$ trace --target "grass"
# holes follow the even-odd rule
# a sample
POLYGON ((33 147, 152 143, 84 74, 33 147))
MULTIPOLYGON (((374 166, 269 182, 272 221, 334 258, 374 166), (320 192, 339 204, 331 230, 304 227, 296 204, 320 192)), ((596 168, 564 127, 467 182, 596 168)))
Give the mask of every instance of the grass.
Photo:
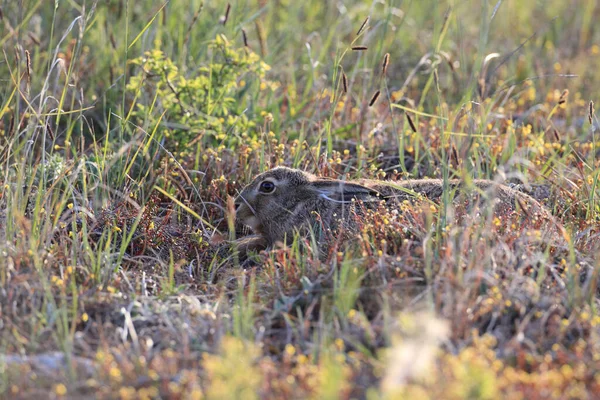
POLYGON ((600 321, 597 281, 600 211, 598 121, 593 104, 599 97, 600 34, 591 21, 600 10, 595 2, 445 1, 335 2, 309 1, 140 1, 22 0, 0 2, 0 294, 0 392, 2 397, 197 398, 593 398, 600 390, 600 321), (449 189, 439 206, 424 202, 394 210, 379 209, 366 216, 359 233, 322 259, 310 238, 295 237, 289 247, 262 252, 245 263, 227 243, 244 232, 235 225, 232 199, 253 176, 277 164, 298 167, 323 176, 378 179, 435 178, 450 179, 497 179, 520 185, 544 203, 565 227, 564 245, 540 246, 518 222, 486 218, 459 224, 452 218, 449 189))

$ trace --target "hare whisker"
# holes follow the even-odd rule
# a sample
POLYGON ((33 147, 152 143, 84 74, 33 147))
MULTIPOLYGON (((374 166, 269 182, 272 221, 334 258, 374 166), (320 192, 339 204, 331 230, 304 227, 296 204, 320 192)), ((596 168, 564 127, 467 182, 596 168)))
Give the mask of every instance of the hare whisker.
POLYGON ((283 206, 284 205, 276 204, 276 207, 285 211, 291 215, 294 215, 294 210, 288 208, 283 206))
POLYGON ((255 210, 246 199, 242 196, 241 196, 240 192, 236 190, 238 194, 238 197, 243 200, 243 202, 247 205, 250 210, 254 215, 254 216, 258 216, 255 210))

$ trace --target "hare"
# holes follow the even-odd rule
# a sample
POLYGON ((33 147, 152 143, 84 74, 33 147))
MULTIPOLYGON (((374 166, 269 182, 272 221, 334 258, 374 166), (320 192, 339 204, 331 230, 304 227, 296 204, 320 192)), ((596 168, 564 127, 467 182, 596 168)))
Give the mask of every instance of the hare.
MULTIPOLYGON (((398 181, 376 181, 372 180, 346 181, 318 177, 300 170, 283 167, 278 167, 259 175, 248 185, 242 191, 236 199, 236 219, 253 230, 254 235, 241 239, 238 243, 242 251, 263 249, 290 238, 295 231, 305 232, 314 228, 336 229, 341 225, 351 226, 350 215, 361 207, 374 208, 384 202, 386 206, 399 208, 403 202, 424 198, 434 202, 440 202, 444 193, 442 181, 433 179, 398 181)), ((462 181, 450 180, 449 187, 453 205, 472 208, 481 204, 490 204, 494 216, 502 217, 520 215, 526 218, 528 223, 536 227, 556 227, 553 216, 536 200, 528 195, 493 181, 485 180, 475 180, 469 191, 462 181)))

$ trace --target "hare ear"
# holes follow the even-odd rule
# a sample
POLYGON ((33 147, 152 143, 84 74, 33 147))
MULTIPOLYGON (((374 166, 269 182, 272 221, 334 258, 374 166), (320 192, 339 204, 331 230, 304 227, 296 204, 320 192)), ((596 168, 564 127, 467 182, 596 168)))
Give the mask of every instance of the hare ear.
POLYGON ((340 203, 349 203, 353 200, 361 200, 365 202, 379 201, 384 199, 383 195, 377 191, 373 189, 356 183, 352 183, 339 180, 320 180, 311 183, 314 190, 320 197, 333 202, 340 203))

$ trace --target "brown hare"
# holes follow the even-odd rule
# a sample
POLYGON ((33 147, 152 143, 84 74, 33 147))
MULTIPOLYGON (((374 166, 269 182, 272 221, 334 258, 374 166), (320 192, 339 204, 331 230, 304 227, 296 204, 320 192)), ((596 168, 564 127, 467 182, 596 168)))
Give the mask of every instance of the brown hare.
MULTIPOLYGON (((238 221, 252 229, 254 235, 240 239, 238 243, 241 251, 264 249, 277 243, 291 240, 292 234, 297 231, 304 233, 319 227, 333 230, 343 225, 350 228, 353 223, 350 216, 360 214, 360 208, 378 207, 383 201, 387 207, 399 208, 402 202, 423 198, 439 203, 443 195, 443 184, 441 180, 432 179, 397 181, 375 181, 371 180, 345 181, 318 177, 300 170, 283 167, 277 167, 259 175, 248 185, 242 191, 236 199, 237 217, 238 221)), ((536 200, 528 195, 493 181, 485 180, 475 180, 469 189, 462 181, 450 180, 449 187, 453 206, 467 206, 472 212, 475 206, 483 204, 492 204, 493 216, 504 217, 523 216, 522 222, 555 235, 557 224, 550 212, 536 200)), ((477 212, 483 212, 487 208, 481 208, 477 212)))

